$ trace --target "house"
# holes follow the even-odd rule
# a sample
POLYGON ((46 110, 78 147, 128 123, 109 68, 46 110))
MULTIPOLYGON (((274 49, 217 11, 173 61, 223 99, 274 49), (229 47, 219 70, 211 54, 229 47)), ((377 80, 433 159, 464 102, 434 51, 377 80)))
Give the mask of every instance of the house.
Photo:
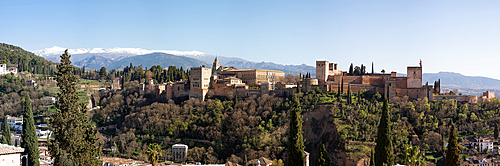
POLYGON ((21 148, 9 145, 4 144, 0 144, 0 165, 5 166, 17 166, 21 165, 21 153, 24 152, 24 148, 21 148))
POLYGON ((21 123, 22 125, 23 121, 23 117, 12 117, 7 115, 7 122, 11 128, 12 127, 17 123, 21 123))
POLYGON ((493 152, 494 152, 493 144, 493 140, 492 142, 491 140, 480 137, 477 137, 473 139, 475 140, 470 143, 471 147, 480 147, 481 151, 486 150, 484 149, 488 149, 488 151, 493 152))
POLYGON ((43 131, 39 129, 36 129, 36 132, 39 138, 48 138, 50 136, 51 132, 50 130, 43 131))
POLYGON ((472 157, 471 158, 467 158, 466 160, 461 162, 461 166, 493 166, 493 164, 492 159, 488 159, 484 158, 480 160, 476 159, 472 157))
POLYGON ((37 85, 36 81, 32 80, 27 80, 26 82, 26 86, 29 87, 36 87, 37 85))
POLYGON ((5 64, 0 64, 0 75, 5 75, 10 73, 17 74, 17 68, 12 68, 14 67, 7 68, 7 65, 5 64))
POLYGON ((260 159, 255 159, 251 160, 246 164, 249 166, 270 166, 272 163, 272 161, 266 158, 262 157, 258 158, 260 159))
POLYGON ((101 158, 104 164, 101 166, 133 166, 138 165, 144 163, 132 159, 128 159, 115 157, 105 157, 101 158))
POLYGON ((188 146, 183 144, 176 144, 172 146, 172 160, 177 161, 186 161, 186 160, 188 153, 188 146))
POLYGON ((45 96, 47 97, 43 97, 42 100, 44 104, 48 105, 56 103, 56 98, 55 97, 45 96))

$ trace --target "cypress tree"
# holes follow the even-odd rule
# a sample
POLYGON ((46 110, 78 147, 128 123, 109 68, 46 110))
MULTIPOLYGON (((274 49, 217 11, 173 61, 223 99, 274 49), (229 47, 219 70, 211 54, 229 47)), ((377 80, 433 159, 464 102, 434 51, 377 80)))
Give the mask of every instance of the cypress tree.
POLYGON ((351 63, 349 70, 349 75, 353 75, 353 63, 351 63))
POLYGON ((344 86, 344 82, 342 77, 341 88, 341 94, 343 94, 344 86))
POLYGON ((375 148, 375 159, 376 157, 375 164, 377 166, 383 166, 384 164, 388 165, 392 165, 393 161, 393 151, 392 138, 392 134, 390 126, 391 123, 390 120, 389 108, 387 98, 384 98, 383 108, 382 109, 380 123, 378 127, 377 139, 376 142, 377 144, 375 148))
POLYGON ((314 163, 314 166, 329 166, 330 164, 330 159, 325 148, 323 143, 321 141, 319 145, 318 143, 318 148, 317 157, 314 163))
POLYGON ((445 162, 445 166, 459 166, 461 165, 460 160, 460 152, 458 148, 457 138, 455 129, 455 125, 452 123, 451 131, 450 132, 450 136, 448 144, 448 150, 446 154, 445 162))
POLYGON ((22 138, 22 142, 21 147, 25 148, 25 154, 28 154, 28 165, 31 166, 39 166, 40 164, 39 162, 40 154, 38 146, 38 139, 34 122, 34 117, 33 117, 31 101, 29 94, 25 97, 24 104, 23 125, 22 138))
POLYGON ((78 96, 76 90, 77 77, 71 73, 73 66, 71 66, 70 55, 68 55, 68 50, 66 50, 64 54, 61 55, 61 63, 57 67, 58 71, 56 72, 57 78, 57 85, 60 89, 58 93, 58 100, 59 102, 57 112, 51 116, 50 124, 54 131, 55 139, 49 142, 49 149, 54 160, 54 165, 72 165, 77 166, 81 165, 98 166, 102 165, 102 164, 99 158, 100 154, 100 149, 94 145, 98 139, 95 132, 89 122, 87 115, 87 109, 84 103, 78 102, 78 96))
POLYGON ((348 84, 348 93, 347 91, 348 95, 348 99, 347 100, 348 104, 352 104, 352 96, 350 86, 350 84, 348 84))
POLYGON ((301 93, 301 90, 300 79, 297 83, 297 93, 301 93))
POLYGON ((247 166, 247 156, 245 155, 244 157, 243 166, 247 166))
POLYGON ((499 124, 495 123, 494 130, 494 138, 495 140, 498 139, 499 133, 498 129, 498 125, 499 124))
POLYGON ((374 63, 372 61, 372 70, 371 74, 374 74, 374 63))
POLYGON ((4 124, 2 132, 3 134, 2 139, 2 143, 5 144, 11 145, 10 127, 8 123, 8 121, 7 117, 5 117, 4 122, 4 124))
POLYGON ((305 148, 304 143, 302 127, 301 109, 298 97, 294 95, 293 94, 291 106, 292 104, 292 108, 290 111, 290 130, 288 136, 288 150, 287 165, 292 166, 304 166, 304 157, 305 159, 304 148, 305 148))
POLYGON ((340 95, 341 91, 340 86, 341 88, 340 81, 338 84, 337 97, 339 101, 340 99, 340 95))
POLYGON ((375 156, 374 149, 371 149, 371 153, 370 164, 369 166, 375 166, 375 156))

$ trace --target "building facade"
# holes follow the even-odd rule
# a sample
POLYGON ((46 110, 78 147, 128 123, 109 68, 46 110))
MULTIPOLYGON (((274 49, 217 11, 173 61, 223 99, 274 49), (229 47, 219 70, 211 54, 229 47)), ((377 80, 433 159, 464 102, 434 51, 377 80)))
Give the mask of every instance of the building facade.
POLYGON ((176 144, 172 146, 172 160, 175 161, 186 161, 188 153, 188 146, 183 144, 176 144))

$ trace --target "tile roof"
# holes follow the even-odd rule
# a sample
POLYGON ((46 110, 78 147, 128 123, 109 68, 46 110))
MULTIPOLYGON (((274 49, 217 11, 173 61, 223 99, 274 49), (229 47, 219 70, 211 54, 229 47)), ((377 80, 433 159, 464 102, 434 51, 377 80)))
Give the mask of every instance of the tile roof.
POLYGON ((24 152, 24 148, 17 147, 10 145, 4 144, 0 144, 0 155, 11 154, 24 152))

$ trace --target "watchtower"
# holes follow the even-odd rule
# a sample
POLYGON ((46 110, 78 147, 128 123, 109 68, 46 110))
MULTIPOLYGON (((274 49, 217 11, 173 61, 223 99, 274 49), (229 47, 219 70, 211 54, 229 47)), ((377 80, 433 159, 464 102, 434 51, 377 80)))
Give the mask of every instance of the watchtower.
POLYGON ((407 67, 407 88, 421 88, 422 86, 422 61, 420 61, 420 66, 416 67, 407 67))

